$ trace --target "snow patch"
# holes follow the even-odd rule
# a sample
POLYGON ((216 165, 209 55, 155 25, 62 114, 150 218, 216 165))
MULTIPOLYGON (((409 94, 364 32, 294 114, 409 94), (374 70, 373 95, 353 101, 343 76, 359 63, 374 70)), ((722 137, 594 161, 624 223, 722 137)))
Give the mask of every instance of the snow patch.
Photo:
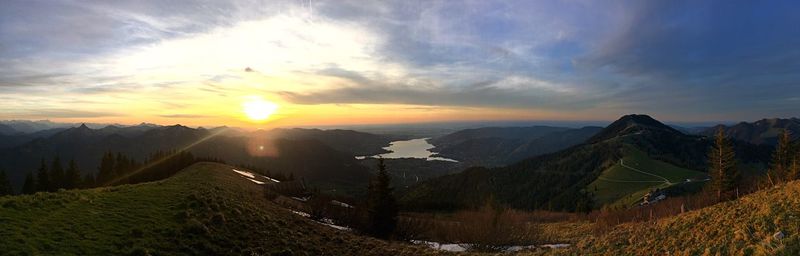
MULTIPOLYGON (((464 252, 470 250, 475 244, 461 243, 441 243, 429 241, 419 240, 410 240, 411 243, 421 245, 425 245, 433 249, 444 251, 453 252, 464 252)), ((504 249, 503 252, 517 252, 525 250, 529 250, 539 248, 547 248, 552 249, 565 248, 570 246, 570 244, 544 244, 539 246, 535 245, 524 245, 510 246, 504 249)))
POLYGON ((572 246, 569 244, 543 244, 545 245, 541 245, 541 247, 555 249, 562 248, 566 248, 572 246))
POLYGON ((433 249, 452 252, 464 252, 468 250, 471 246, 468 244, 454 244, 456 243, 448 244, 444 244, 436 242, 417 240, 411 240, 412 244, 425 245, 433 249))
POLYGON ((293 199, 298 201, 305 202, 308 200, 308 197, 302 197, 304 198, 296 197, 290 197, 293 199))
POLYGON ((235 172, 243 176, 253 179, 255 179, 255 175, 249 172, 244 171, 240 171, 236 169, 231 169, 235 172))
POLYGON ((264 182, 262 182, 254 179, 248 178, 247 179, 255 183, 261 185, 266 183, 264 182))
POLYGON ((261 178, 272 182, 279 183, 280 181, 262 175, 256 174, 250 172, 237 170, 238 169, 233 169, 231 170, 235 172, 250 179, 252 181, 258 184, 265 184, 265 182, 263 182, 255 180, 257 176, 261 178))
POLYGON ((352 208, 354 207, 346 203, 335 200, 332 200, 330 203, 334 205, 336 205, 342 207, 348 208, 352 208))
MULTIPOLYGON (((347 231, 351 231, 352 229, 347 227, 336 225, 334 223, 332 219, 327 218, 323 218, 321 221, 313 220, 315 222, 338 230, 347 231)), ((303 212, 292 210, 291 209, 292 213, 293 213, 306 218, 310 218, 311 216, 310 214, 303 212)))
POLYGON ((312 216, 309 214, 304 212, 296 211, 292 210, 293 213, 299 215, 303 217, 309 218, 312 216))

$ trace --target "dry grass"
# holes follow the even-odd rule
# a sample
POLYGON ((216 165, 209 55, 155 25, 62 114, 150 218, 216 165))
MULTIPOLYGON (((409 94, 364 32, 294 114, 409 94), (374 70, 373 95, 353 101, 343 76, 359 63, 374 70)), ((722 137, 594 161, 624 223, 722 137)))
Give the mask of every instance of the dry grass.
POLYGON ((790 255, 800 255, 800 182, 792 182, 746 196, 739 199, 655 221, 623 224, 613 228, 604 234, 582 240, 574 250, 582 254, 619 255, 790 255), (782 239, 774 239, 773 235, 780 231, 786 236, 782 239))

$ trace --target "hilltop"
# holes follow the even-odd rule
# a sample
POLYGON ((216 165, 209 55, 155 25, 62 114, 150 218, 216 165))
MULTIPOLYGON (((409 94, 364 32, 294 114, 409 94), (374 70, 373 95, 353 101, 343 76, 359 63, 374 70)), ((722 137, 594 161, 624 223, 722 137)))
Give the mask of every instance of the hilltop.
POLYGON ((471 168, 461 173, 433 179, 412 187, 400 199, 409 209, 432 210, 474 208, 490 200, 518 209, 541 209, 561 211, 587 210, 616 202, 621 199, 637 197, 650 189, 666 187, 696 176, 700 176, 705 164, 705 153, 709 145, 703 137, 684 134, 646 115, 626 115, 600 131, 583 143, 555 153, 529 158, 504 167, 494 168, 471 168), (621 164, 620 160, 628 160, 631 165, 641 165, 650 169, 637 171, 621 164), (643 180, 638 177, 644 172, 646 176, 659 177, 668 175, 669 179, 643 180), (632 187, 631 182, 646 181, 632 187), (598 178, 605 179, 603 184, 598 184, 598 178))
POLYGON ((74 190, 0 198, 0 251, 10 254, 139 255, 154 253, 162 255, 350 255, 425 255, 438 253, 423 247, 377 240, 330 228, 303 218, 275 205, 264 198, 262 188, 233 172, 230 166, 213 163, 198 163, 163 181, 84 190, 74 190))

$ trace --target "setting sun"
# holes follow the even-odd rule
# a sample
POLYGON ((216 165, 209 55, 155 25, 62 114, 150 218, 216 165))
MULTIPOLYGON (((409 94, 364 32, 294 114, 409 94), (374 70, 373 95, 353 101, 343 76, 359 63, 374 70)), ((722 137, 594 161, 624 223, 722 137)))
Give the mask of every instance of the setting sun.
POLYGON ((267 119, 278 109, 278 105, 272 102, 267 101, 260 98, 252 98, 242 104, 243 110, 246 116, 250 119, 256 121, 262 121, 267 119))

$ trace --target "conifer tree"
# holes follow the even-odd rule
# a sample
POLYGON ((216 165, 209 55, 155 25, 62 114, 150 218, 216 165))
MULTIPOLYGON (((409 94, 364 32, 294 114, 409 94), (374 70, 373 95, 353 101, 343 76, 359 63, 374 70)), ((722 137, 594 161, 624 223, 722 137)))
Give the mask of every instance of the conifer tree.
POLYGON ((76 163, 74 159, 71 159, 69 162, 68 167, 66 171, 64 181, 64 186, 62 186, 66 189, 72 189, 77 188, 80 186, 81 182, 80 170, 78 168, 76 163))
POLYGON ((369 191, 368 211, 371 225, 370 232, 376 237, 386 239, 392 234, 396 226, 397 218, 397 208, 395 199, 392 194, 392 189, 390 185, 391 180, 383 159, 379 157, 378 162, 378 174, 376 178, 370 182, 369 191))
POLYGON ((101 185, 111 181, 115 178, 114 175, 115 157, 113 153, 108 152, 102 156, 100 167, 99 165, 96 181, 96 185, 102 186, 101 185))
POLYGON ((30 171, 26 176, 22 189, 22 194, 31 194, 35 193, 37 188, 35 182, 34 176, 30 171))
POLYGON ((81 188, 91 188, 96 187, 96 183, 95 174, 91 172, 87 174, 86 174, 83 179, 81 183, 81 188))
POLYGON ((785 130, 778 136, 778 140, 775 151, 773 152, 771 164, 769 172, 769 178, 774 182, 779 182, 784 180, 787 178, 789 170, 788 170, 791 164, 791 145, 789 132, 785 130))
POLYGON ((719 129, 716 134, 714 140, 714 144, 708 154, 709 168, 708 172, 711 177, 711 181, 709 183, 710 188, 717 196, 718 200, 721 200, 730 196, 736 187, 738 182, 739 176, 736 165, 735 153, 724 133, 724 130, 719 129))
POLYGON ((49 171, 50 179, 49 178, 50 186, 49 191, 56 191, 61 188, 64 188, 64 170, 61 163, 60 159, 57 155, 53 160, 51 167, 49 171))
POLYGON ((0 170, 0 196, 7 195, 12 195, 13 193, 13 189, 10 180, 6 174, 5 170, 0 170))
POLYGON ((39 169, 37 171, 37 175, 35 185, 36 183, 36 191, 48 191, 50 188, 50 176, 48 173, 47 167, 44 159, 42 159, 40 165, 39 169))

